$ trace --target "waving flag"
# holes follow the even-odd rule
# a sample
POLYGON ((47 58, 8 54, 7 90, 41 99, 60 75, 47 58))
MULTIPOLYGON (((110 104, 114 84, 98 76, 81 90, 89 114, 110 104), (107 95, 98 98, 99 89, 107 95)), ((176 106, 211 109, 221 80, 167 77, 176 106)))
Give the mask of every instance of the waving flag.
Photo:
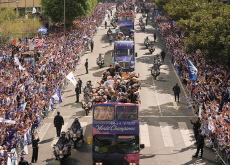
POLYGON ((25 68, 23 68, 18 58, 19 57, 14 57, 14 62, 18 65, 20 70, 25 70, 25 68))
POLYGON ((62 101, 61 91, 59 87, 56 92, 57 95, 59 99, 58 101, 59 105, 62 101))
POLYGON ((47 32, 47 28, 45 27, 39 27, 38 32, 43 33, 41 34, 46 34, 47 32))
POLYGON ((77 83, 77 82, 72 72, 71 72, 65 77, 72 82, 75 87, 77 83))
POLYGON ((21 105, 21 106, 17 108, 17 111, 24 111, 26 107, 27 103, 26 101, 25 103, 21 105))
POLYGON ((186 59, 186 60, 188 67, 189 79, 192 80, 196 80, 197 78, 198 70, 197 69, 190 60, 186 59))
POLYGON ((25 154, 28 154, 28 141, 26 133, 24 135, 24 150, 25 154))
POLYGON ((175 62, 174 66, 175 65, 176 66, 177 74, 178 76, 182 76, 181 69, 179 65, 175 62))
POLYGON ((37 43, 37 46, 40 47, 42 46, 43 42, 43 40, 39 40, 37 43))

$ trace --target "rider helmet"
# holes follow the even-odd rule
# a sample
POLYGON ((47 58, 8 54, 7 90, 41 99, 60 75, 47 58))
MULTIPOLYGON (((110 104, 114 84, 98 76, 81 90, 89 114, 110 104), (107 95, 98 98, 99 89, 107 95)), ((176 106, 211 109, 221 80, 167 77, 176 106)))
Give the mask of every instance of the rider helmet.
POLYGON ((63 130, 61 133, 62 136, 66 135, 66 134, 63 130))
POLYGON ((78 118, 75 118, 75 122, 79 122, 78 118))
POLYGON ((197 130, 200 132, 202 132, 202 129, 200 128, 197 130))

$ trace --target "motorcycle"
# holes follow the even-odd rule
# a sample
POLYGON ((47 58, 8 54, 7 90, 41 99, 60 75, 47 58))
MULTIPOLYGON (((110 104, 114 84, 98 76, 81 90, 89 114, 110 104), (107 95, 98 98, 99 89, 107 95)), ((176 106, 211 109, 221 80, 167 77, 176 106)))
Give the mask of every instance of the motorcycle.
POLYGON ((111 21, 111 26, 112 24, 113 28, 116 28, 117 27, 117 23, 113 21, 111 21))
POLYGON ((147 36, 144 41, 144 45, 145 45, 147 49, 150 44, 150 41, 147 36))
POLYGON ((112 45, 112 41, 113 39, 112 35, 109 35, 109 41, 110 45, 112 45))
POLYGON ((53 149, 54 147, 54 154, 57 160, 59 160, 61 164, 64 164, 64 159, 71 155, 71 147, 70 149, 69 144, 65 144, 59 143, 58 144, 54 144, 53 149))
POLYGON ((102 58, 101 60, 97 59, 97 64, 100 68, 101 69, 104 64, 104 59, 102 58))
POLYGON ((143 18, 141 16, 139 19, 139 22, 143 22, 143 18))
POLYGON ((151 74, 154 78, 155 81, 157 77, 158 76, 160 75, 160 69, 158 65, 157 64, 153 64, 155 65, 151 68, 151 74))
POLYGON ((155 50, 155 48, 153 42, 152 41, 148 44, 147 44, 149 52, 152 54, 155 50))
POLYGON ((141 24, 140 22, 140 27, 143 32, 145 30, 145 26, 143 22, 141 24))
POLYGON ((149 45, 151 46, 148 46, 148 49, 151 54, 155 51, 155 49, 153 45, 149 45))
POLYGON ((112 31, 108 31, 107 34, 108 38, 112 35, 112 31))
POLYGON ((156 55, 157 62, 159 67, 163 64, 163 62, 161 57, 158 53, 158 55, 156 55))
POLYGON ((70 140, 71 139, 72 140, 74 144, 74 148, 77 148, 77 144, 81 139, 83 143, 84 142, 83 139, 83 134, 82 136, 83 128, 79 127, 81 128, 76 129, 78 128, 73 128, 71 129, 69 128, 67 133, 70 140))
POLYGON ((92 107, 92 104, 87 97, 89 96, 84 96, 84 101, 82 101, 82 107, 85 111, 86 116, 88 116, 89 113, 92 107))

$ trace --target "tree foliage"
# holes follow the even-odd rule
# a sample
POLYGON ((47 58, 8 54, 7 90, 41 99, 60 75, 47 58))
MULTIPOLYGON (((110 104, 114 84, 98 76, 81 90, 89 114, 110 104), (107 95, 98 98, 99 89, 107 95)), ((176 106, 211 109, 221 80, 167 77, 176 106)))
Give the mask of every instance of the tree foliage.
POLYGON ((228 62, 229 58, 230 48, 230 6, 222 3, 217 2, 213 2, 206 0, 201 1, 199 0, 173 0, 166 4, 164 7, 168 14, 171 19, 177 21, 177 26, 180 30, 184 32, 185 39, 184 40, 185 44, 184 48, 187 53, 191 53, 199 49, 202 51, 206 58, 213 59, 217 60, 221 62, 228 62))
POLYGON ((97 4, 97 0, 42 0, 41 3, 45 15, 49 16, 54 23, 63 22, 64 20, 64 1, 65 3, 65 18, 67 26, 70 26, 75 18, 78 17, 86 16, 87 15, 92 11, 93 7, 97 4))
POLYGON ((11 41, 11 39, 17 39, 22 37, 31 36, 32 36, 37 33, 38 28, 41 26, 40 20, 36 19, 24 19, 18 18, 17 14, 15 12, 12 8, 6 8, 1 10, 0 19, 0 25, 1 23, 0 30, 0 40, 1 38, 0 46, 11 41))

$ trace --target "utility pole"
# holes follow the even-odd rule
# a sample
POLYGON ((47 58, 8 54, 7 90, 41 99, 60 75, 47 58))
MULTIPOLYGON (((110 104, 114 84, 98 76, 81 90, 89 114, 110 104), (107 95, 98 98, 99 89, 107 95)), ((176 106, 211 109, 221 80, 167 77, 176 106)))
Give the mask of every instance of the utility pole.
POLYGON ((65 0, 64 1, 64 38, 65 36, 66 30, 66 26, 65 13, 65 0))

